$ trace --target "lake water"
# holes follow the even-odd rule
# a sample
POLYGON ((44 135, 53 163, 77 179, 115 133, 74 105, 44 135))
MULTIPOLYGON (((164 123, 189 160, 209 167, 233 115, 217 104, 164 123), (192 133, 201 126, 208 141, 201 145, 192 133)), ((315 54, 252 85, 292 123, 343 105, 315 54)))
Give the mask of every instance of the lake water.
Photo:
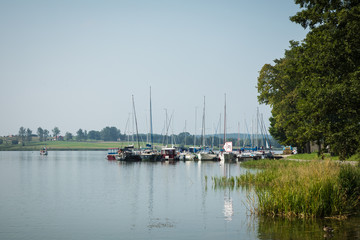
POLYGON ((179 162, 175 164, 159 163, 127 163, 105 160, 106 152, 88 151, 49 151, 49 156, 40 156, 38 152, 0 152, 0 239, 149 239, 320 239, 324 238, 341 239, 360 239, 360 221, 357 217, 341 222, 334 220, 314 220, 310 221, 274 219, 254 216, 248 210, 248 201, 249 191, 242 189, 212 189, 211 176, 239 175, 247 171, 239 163, 222 165, 217 162, 179 162), (323 234, 322 227, 326 223, 336 229, 332 235, 323 234), (207 183, 204 176, 208 176, 207 183))

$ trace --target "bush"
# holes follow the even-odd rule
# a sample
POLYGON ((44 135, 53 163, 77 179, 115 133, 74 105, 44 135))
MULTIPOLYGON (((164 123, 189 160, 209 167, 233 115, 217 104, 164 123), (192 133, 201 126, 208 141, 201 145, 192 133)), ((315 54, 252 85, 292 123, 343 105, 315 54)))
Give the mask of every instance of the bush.
POLYGON ((0 144, 3 144, 3 139, 0 139, 0 144))
POLYGON ((12 140, 12 144, 15 145, 16 145, 20 142, 17 140, 12 140))
POLYGON ((349 158, 347 159, 350 161, 356 161, 360 162, 360 153, 357 153, 353 155, 349 158))

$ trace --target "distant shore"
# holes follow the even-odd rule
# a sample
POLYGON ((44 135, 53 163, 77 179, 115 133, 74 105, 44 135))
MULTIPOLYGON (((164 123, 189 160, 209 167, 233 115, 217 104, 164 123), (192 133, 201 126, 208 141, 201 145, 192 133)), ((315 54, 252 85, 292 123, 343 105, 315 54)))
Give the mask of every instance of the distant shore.
POLYGON ((4 143, 0 145, 0 151, 40 151, 41 148, 46 147, 50 151, 54 150, 59 151, 80 151, 84 150, 89 151, 104 151, 109 148, 113 148, 125 146, 129 144, 128 142, 116 142, 94 141, 86 141, 82 142, 72 141, 53 141, 41 142, 36 141, 32 142, 26 142, 23 147, 22 143, 18 144, 4 143))

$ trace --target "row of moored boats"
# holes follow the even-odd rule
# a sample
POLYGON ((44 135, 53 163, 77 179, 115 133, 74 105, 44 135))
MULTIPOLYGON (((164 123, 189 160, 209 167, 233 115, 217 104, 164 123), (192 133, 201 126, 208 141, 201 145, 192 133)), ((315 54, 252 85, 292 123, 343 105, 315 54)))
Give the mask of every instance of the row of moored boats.
POLYGON ((186 150, 173 147, 164 147, 159 151, 155 149, 150 148, 140 149, 135 149, 133 145, 130 145, 123 148, 112 148, 108 149, 107 160, 116 160, 130 162, 135 162, 146 161, 150 162, 167 161, 217 161, 231 162, 253 160, 268 158, 274 158, 273 152, 269 150, 250 150, 242 149, 238 151, 229 152, 221 151, 214 151, 210 149, 204 149, 192 147, 186 150))

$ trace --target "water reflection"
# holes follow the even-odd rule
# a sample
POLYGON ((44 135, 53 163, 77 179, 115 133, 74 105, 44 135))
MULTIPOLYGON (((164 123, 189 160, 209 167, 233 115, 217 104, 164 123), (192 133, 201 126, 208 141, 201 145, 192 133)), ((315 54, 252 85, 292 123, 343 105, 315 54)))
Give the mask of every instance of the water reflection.
POLYGON ((211 176, 226 177, 237 176, 248 171, 239 164, 220 164, 216 162, 179 162, 174 165, 165 163, 129 163, 105 160, 106 152, 60 152, 50 151, 46 158, 41 158, 38 152, 0 152, 0 239, 149 239, 284 239, 359 239, 359 217, 342 222, 334 220, 283 220, 251 215, 246 205, 248 194, 254 192, 249 188, 211 188, 211 176), (325 224, 335 229, 332 234, 325 233, 322 229, 325 224), (207 189, 206 175, 210 189, 207 189))
POLYGON ((224 209, 223 213, 224 211, 225 220, 227 221, 231 221, 232 219, 233 213, 234 215, 233 205, 231 197, 225 197, 224 200, 224 209))
POLYGON ((339 221, 341 220, 327 219, 293 219, 273 218, 261 216, 258 216, 258 239, 275 239, 279 240, 286 239, 302 240, 323 239, 360 239, 360 233, 359 229, 360 221, 360 216, 350 218, 350 219, 339 221), (335 230, 332 232, 327 232, 323 230, 324 225, 330 226, 335 230))
MULTIPOLYGON (((233 203, 232 199, 230 195, 231 192, 230 187, 227 192, 225 189, 224 194, 224 207, 223 211, 224 215, 226 221, 232 221, 232 217, 234 213, 233 204, 233 203)), ((223 168, 223 176, 227 178, 229 178, 231 175, 231 168, 230 163, 228 164, 223 164, 219 165, 223 168)))

